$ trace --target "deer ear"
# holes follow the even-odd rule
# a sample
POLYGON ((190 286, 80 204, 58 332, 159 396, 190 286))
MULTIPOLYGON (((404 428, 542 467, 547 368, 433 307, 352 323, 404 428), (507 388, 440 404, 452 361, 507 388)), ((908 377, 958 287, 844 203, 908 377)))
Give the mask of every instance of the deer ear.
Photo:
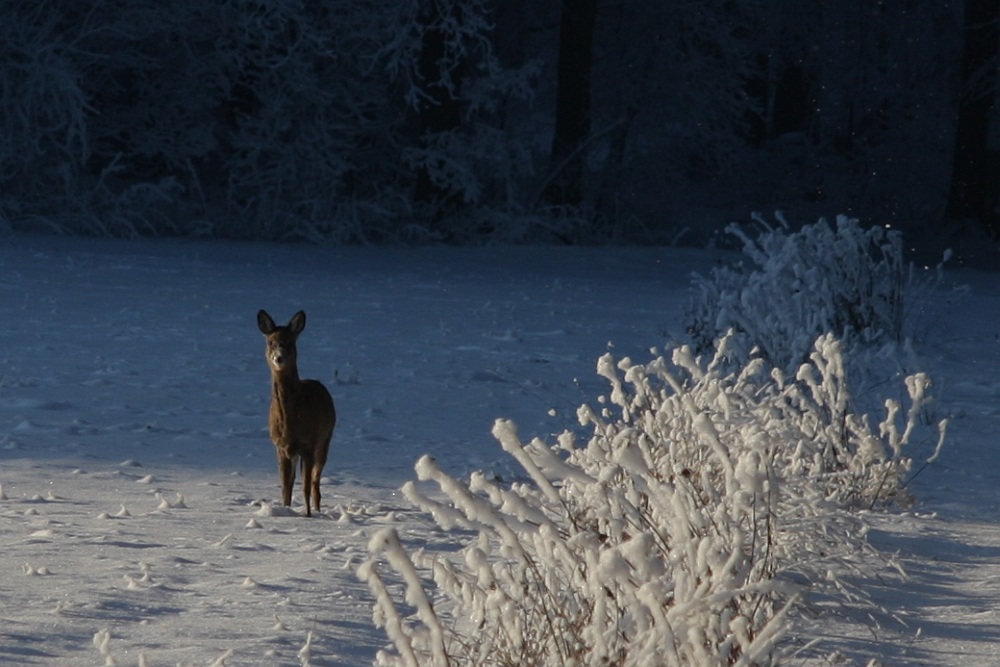
POLYGON ((270 315, 263 309, 257 313, 257 321, 260 331, 265 335, 269 335, 276 329, 276 325, 270 315))
POLYGON ((288 325, 288 329, 297 335, 304 329, 306 322, 306 315, 304 311, 300 310, 292 317, 288 325))

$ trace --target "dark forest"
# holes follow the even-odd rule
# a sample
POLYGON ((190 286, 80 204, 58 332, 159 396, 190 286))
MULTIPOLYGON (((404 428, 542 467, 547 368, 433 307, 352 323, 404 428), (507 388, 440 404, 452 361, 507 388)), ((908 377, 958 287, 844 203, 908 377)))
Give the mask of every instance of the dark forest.
POLYGON ((108 236, 182 236, 379 243, 700 243, 728 221, 779 209, 802 223, 841 213, 924 236, 948 232, 996 236, 1000 227, 1000 143, 995 105, 1000 4, 993 0, 870 0, 846 2, 771 0, 339 0, 334 2, 224 0, 51 0, 0 5, 0 228, 108 236))

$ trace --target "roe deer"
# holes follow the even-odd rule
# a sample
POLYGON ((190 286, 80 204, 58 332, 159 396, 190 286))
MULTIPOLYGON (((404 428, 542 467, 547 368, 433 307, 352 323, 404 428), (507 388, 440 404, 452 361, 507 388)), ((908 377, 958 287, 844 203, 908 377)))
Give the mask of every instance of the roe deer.
POLYGON ((329 446, 336 421, 335 407, 328 391, 320 381, 310 379, 300 380, 297 367, 297 338, 305 326, 306 319, 304 311, 298 311, 286 326, 277 326, 267 312, 260 310, 257 316, 259 329, 266 337, 266 358, 271 374, 272 386, 269 419, 270 436, 276 448, 282 489, 283 506, 290 507, 295 475, 296 458, 301 461, 306 516, 311 516, 312 500, 316 511, 320 509, 320 477, 327 458, 329 446))

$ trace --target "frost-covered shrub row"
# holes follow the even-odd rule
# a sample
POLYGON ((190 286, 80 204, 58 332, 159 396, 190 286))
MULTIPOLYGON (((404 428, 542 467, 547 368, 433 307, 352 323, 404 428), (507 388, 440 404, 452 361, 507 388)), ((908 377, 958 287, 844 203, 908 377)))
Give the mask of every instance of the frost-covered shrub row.
POLYGON ((792 369, 805 359, 816 337, 831 331, 848 344, 898 341, 902 337, 906 278, 900 233, 877 227, 863 229, 857 220, 839 216, 834 226, 823 220, 788 234, 788 225, 778 214, 779 227, 772 227, 761 217, 754 218, 765 230, 754 239, 735 223, 726 229, 741 240, 749 265, 714 268, 710 277, 696 276, 690 315, 690 332, 701 348, 708 348, 717 337, 732 328, 740 334, 746 351, 756 346, 776 366, 792 369))
POLYGON ((727 370, 732 334, 720 340, 712 357, 702 360, 687 346, 643 365, 603 355, 597 370, 612 385, 609 395, 578 409, 579 422, 591 433, 586 443, 567 430, 552 444, 536 439, 523 444, 512 422, 497 420, 493 435, 524 470, 525 481, 507 485, 476 472, 467 483, 452 477, 426 456, 415 467, 421 484, 407 483, 403 493, 444 529, 465 538, 465 546, 453 558, 422 550, 408 551, 392 527, 373 536, 369 548, 373 557, 359 571, 376 595, 375 621, 387 631, 395 649, 378 655, 382 665, 776 665, 788 625, 785 614, 798 594, 788 574, 821 581, 839 553, 851 550, 843 509, 894 498, 911 463, 902 450, 912 437, 929 382, 924 375, 908 377, 909 408, 887 400, 885 420, 876 428, 851 411, 840 345, 831 335, 820 338, 794 378, 756 358, 734 372, 727 370), (384 567, 402 577, 404 604, 396 603, 384 567))

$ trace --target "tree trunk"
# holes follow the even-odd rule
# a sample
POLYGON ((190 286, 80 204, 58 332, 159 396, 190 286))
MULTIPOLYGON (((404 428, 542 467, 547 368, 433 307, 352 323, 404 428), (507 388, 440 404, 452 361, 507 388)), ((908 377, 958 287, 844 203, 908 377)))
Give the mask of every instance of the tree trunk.
POLYGON ((1000 2, 996 0, 965 0, 964 39, 961 61, 961 82, 952 170, 947 210, 948 216, 953 219, 974 219, 980 221, 992 236, 1000 236, 1000 149, 990 138, 996 94, 998 55, 1000 48, 1000 2))
MULTIPOLYGON (((454 14, 450 16, 443 16, 437 0, 427 0, 421 20, 425 27, 419 61, 419 71, 423 84, 423 93, 427 96, 419 103, 418 116, 418 130, 423 140, 429 141, 435 136, 455 130, 461 125, 461 103, 458 98, 459 86, 457 67, 445 64, 447 35, 444 27, 450 21, 461 22, 459 3, 448 3, 449 10, 454 14), (454 89, 449 89, 449 82, 454 89)), ((454 195, 438 186, 425 168, 418 170, 414 195, 416 202, 433 205, 437 215, 453 201, 454 195)))
POLYGON ((554 205, 578 206, 583 201, 583 177, 585 158, 584 147, 591 131, 591 79, 593 46, 598 0, 563 0, 561 14, 555 129, 551 152, 551 165, 553 176, 544 195, 547 202, 554 205))

